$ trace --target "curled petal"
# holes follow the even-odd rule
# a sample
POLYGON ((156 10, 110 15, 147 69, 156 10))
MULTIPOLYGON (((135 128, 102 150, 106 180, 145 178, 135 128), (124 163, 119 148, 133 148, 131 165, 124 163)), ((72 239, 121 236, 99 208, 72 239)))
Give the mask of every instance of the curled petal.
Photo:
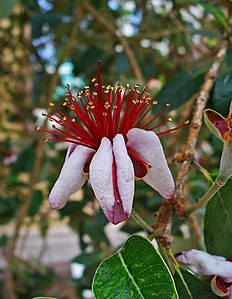
POLYGON ((114 224, 120 223, 128 218, 130 214, 134 192, 133 171, 132 163, 127 154, 123 137, 116 136, 113 142, 113 147, 109 139, 104 137, 98 150, 94 156, 90 165, 90 181, 96 197, 99 202, 102 209, 108 219, 114 224))
POLYGON ((83 185, 87 177, 83 172, 83 168, 85 163, 88 159, 90 155, 95 151, 91 149, 80 145, 77 146, 69 157, 66 156, 66 160, 60 173, 59 177, 56 182, 49 196, 49 202, 51 207, 57 209, 61 209, 66 204, 68 200, 71 195, 79 190, 83 185))
POLYGON ((69 158, 74 151, 76 149, 77 145, 73 143, 72 142, 69 146, 69 147, 66 154, 65 161, 69 158))
POLYGON ((226 285, 221 277, 217 276, 214 276, 212 280, 211 281, 211 288, 214 294, 215 294, 220 297, 224 297, 228 295, 229 295, 229 288, 226 287, 226 285))
POLYGON ((223 257, 216 257, 205 252, 198 250, 193 249, 193 250, 186 251, 179 253, 175 255, 177 261, 182 265, 186 267, 195 273, 198 274, 207 276, 212 275, 217 275, 221 277, 222 277, 225 282, 232 282, 232 264, 230 261, 226 261, 223 257))
MULTIPOLYGON (((127 219, 131 212, 134 194, 134 172, 133 165, 129 156, 128 156, 126 147, 124 139, 122 135, 120 134, 119 134, 114 138, 113 143, 113 151, 115 159, 116 165, 116 178, 118 191, 120 196, 120 200, 122 204, 123 208, 123 210, 127 215, 127 219)), ((116 218, 116 213, 115 216, 116 218)))
POLYGON ((90 182, 93 189, 95 195, 103 211, 107 218, 111 221, 113 217, 112 213, 115 200, 112 182, 112 174, 113 154, 112 147, 111 143, 108 138, 104 137, 101 142, 100 147, 99 147, 90 164, 90 182))
POLYGON ((174 192, 174 182, 164 154, 162 146, 158 137, 154 132, 148 131, 143 130, 138 128, 134 128, 129 130, 127 134, 128 141, 126 146, 134 151, 147 163, 151 166, 148 170, 147 175, 142 179, 157 191, 165 198, 171 198, 174 192))
POLYGON ((215 111, 210 109, 206 109, 204 112, 204 120, 207 126, 212 133, 217 137, 222 140, 223 139, 225 134, 229 132, 229 127, 226 117, 225 119, 222 115, 215 111))

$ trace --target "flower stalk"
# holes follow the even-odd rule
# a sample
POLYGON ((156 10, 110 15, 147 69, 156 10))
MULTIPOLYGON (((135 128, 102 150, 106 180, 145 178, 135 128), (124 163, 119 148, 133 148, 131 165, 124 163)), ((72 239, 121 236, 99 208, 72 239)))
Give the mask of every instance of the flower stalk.
POLYGON ((207 108, 204 112, 204 119, 207 126, 212 133, 223 142, 223 149, 220 164, 219 174, 215 181, 204 195, 193 205, 185 209, 182 213, 183 217, 187 217, 197 210, 204 208, 214 195, 219 191, 221 187, 223 187, 232 175, 232 104, 231 102, 230 111, 228 117, 224 118, 222 115, 215 111, 207 108))
POLYGON ((150 235, 154 232, 151 226, 145 222, 141 216, 134 210, 136 209, 132 209, 131 217, 136 221, 145 232, 149 235, 150 235))

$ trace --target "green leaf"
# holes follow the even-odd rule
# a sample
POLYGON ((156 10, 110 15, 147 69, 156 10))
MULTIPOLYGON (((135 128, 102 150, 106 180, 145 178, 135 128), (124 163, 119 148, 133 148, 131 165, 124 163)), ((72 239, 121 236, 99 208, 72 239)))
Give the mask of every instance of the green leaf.
POLYGON ((182 105, 183 104, 188 100, 195 94, 197 93, 204 80, 205 72, 201 70, 199 71, 200 70, 196 71, 191 71, 193 72, 183 71, 176 75, 167 82, 158 94, 156 98, 161 101, 171 103, 171 109, 175 109, 182 105))
POLYGON ((6 1, 1 1, 0 18, 0 19, 8 17, 12 12, 14 8, 14 7, 16 4, 16 0, 10 0, 6 1))
POLYGON ((176 286, 178 293, 180 299, 214 299, 219 298, 214 294, 212 292, 210 286, 202 282, 195 276, 189 272, 183 269, 181 269, 182 280, 180 276, 177 272, 176 272, 174 276, 174 281, 175 279, 176 286), (184 283, 183 281, 184 278, 184 283))
POLYGON ((221 25, 225 27, 226 27, 226 17, 222 10, 221 9, 216 7, 217 6, 212 6, 204 3, 202 2, 196 2, 200 5, 209 13, 214 16, 216 22, 221 25))
POLYGON ((223 256, 227 258, 232 254, 232 198, 231 194, 232 186, 232 180, 229 180, 225 186, 214 196, 208 204, 206 210, 204 228, 204 232, 205 242, 207 250, 210 254, 219 255, 223 256))
POLYGON ((155 249, 151 243, 147 239, 137 235, 132 235, 126 242, 122 248, 113 255, 101 263, 95 274, 93 284, 93 291, 96 299, 107 299, 111 298, 124 299, 130 298, 137 299, 151 299, 155 298, 164 299, 173 299, 178 298, 173 279, 169 270, 159 253, 155 249))
POLYGON ((99 252, 92 252, 90 253, 83 253, 79 255, 72 260, 72 263, 75 263, 82 264, 86 266, 90 266, 99 262, 100 260, 100 256, 99 252))
POLYGON ((33 193, 32 201, 28 210, 28 216, 32 217, 35 216, 35 215, 38 211, 43 201, 43 195, 41 191, 39 190, 35 190, 33 193))
POLYGON ((221 76, 217 79, 215 83, 212 91, 210 95, 210 100, 208 106, 210 108, 220 113, 224 116, 227 117, 229 110, 230 103, 232 99, 232 71, 225 75, 221 76))

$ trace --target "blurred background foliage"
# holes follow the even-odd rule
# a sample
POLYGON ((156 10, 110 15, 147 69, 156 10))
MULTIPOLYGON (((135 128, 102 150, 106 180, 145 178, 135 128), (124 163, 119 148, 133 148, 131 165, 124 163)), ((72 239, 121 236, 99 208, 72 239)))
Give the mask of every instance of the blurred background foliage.
MULTIPOLYGON (((174 125, 191 118, 194 99, 221 44, 231 9, 232 1, 202 1, 110 0, 73 1, 69 0, 20 0, 0 1, 0 72, 1 76, 0 93, 0 230, 1 268, 0 299, 7 298, 6 291, 10 278, 9 273, 13 274, 16 298, 28 299, 38 295, 56 296, 60 298, 93 298, 90 291, 92 278, 96 267, 102 259, 110 255, 119 244, 113 246, 106 229, 108 224, 88 184, 59 212, 52 211, 47 202, 48 194, 61 168, 67 146, 53 142, 43 144, 41 135, 35 131, 35 125, 46 126, 42 113, 53 99, 61 106, 65 93, 64 84, 69 83, 74 92, 89 84, 92 78, 96 76, 97 61, 101 59, 102 77, 104 84, 113 84, 117 82, 147 85, 152 95, 159 100, 154 113, 162 109, 167 102, 172 104, 167 115, 174 118, 174 125), (36 226, 45 240, 51 226, 59 227, 58 223, 68 224, 77 235, 81 253, 69 261, 82 266, 82 273, 77 277, 70 278, 63 293, 59 287, 63 277, 53 269, 42 263, 41 255, 37 256, 28 253, 26 260, 14 253, 22 229, 36 226), (8 257, 9 267, 6 266, 6 257, 8 248, 10 252, 8 257)), ((232 98, 232 48, 229 47, 218 78, 210 95, 209 107, 227 116, 230 102, 232 98)), ((195 248, 204 248, 202 233, 203 214, 201 210, 193 223, 176 219, 173 230, 173 251, 195 248)), ((217 174, 222 145, 203 125, 194 159, 213 175, 217 174)), ((138 181, 136 185, 135 208, 150 224, 155 223, 154 214, 161 205, 162 199, 148 186, 138 181)), ((172 163, 172 157, 185 145, 189 127, 185 127, 175 133, 167 135, 161 139, 175 178, 178 168, 178 163, 172 163)), ((197 169, 191 168, 189 181, 186 187, 186 198, 193 201, 202 195, 208 187, 208 183, 197 169)), ((130 234, 139 231, 139 227, 131 219, 117 229, 130 234)))

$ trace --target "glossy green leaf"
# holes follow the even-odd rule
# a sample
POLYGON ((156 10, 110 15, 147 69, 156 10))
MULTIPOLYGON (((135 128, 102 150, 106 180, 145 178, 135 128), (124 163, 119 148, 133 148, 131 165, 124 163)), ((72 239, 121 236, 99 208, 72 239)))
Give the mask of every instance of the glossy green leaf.
POLYGON ((210 100, 208 106, 210 108, 220 113, 225 117, 227 117, 231 100, 232 100, 232 71, 225 75, 221 76, 217 79, 215 83, 212 91, 210 95, 210 100))
POLYGON ((178 298, 173 279, 169 270, 162 258, 152 245, 147 239, 137 235, 132 235, 126 242, 123 247, 112 256, 102 262, 96 272, 93 283, 93 291, 96 299, 107 299, 111 298, 124 299, 130 298, 137 299, 159 299, 173 299, 178 298))
POLYGON ((175 109, 182 105, 183 104, 193 96, 193 95, 197 93, 204 80, 205 72, 201 70, 199 71, 193 71, 192 72, 184 71, 176 75, 167 82, 158 94, 156 98, 162 102, 171 103, 171 105, 170 109, 175 109))
POLYGON ((180 299, 214 299, 219 298, 214 294, 212 292, 210 286, 206 284, 201 281, 195 276, 189 272, 183 269, 181 269, 182 279, 181 279, 180 275, 176 272, 174 276, 174 281, 175 279, 176 286, 178 293, 180 299))
POLYGON ((232 198, 231 194, 232 186, 232 180, 229 180, 225 186, 214 196, 208 204, 206 210, 204 228, 204 234, 206 247, 208 252, 215 255, 219 255, 223 256, 227 258, 232 254, 232 198))
POLYGON ((226 17, 222 10, 219 8, 215 6, 212 6, 202 2, 198 2, 199 6, 200 5, 209 13, 214 17, 217 23, 225 27, 226 25, 226 17))
POLYGON ((9 16, 12 12, 15 6, 17 1, 15 0, 9 0, 7 1, 1 1, 0 18, 1 19, 9 16))
POLYGON ((79 255, 72 260, 72 263, 76 263, 85 265, 86 266, 91 266, 91 265, 99 263, 100 259, 100 255, 99 252, 93 252, 89 253, 83 253, 79 255))

